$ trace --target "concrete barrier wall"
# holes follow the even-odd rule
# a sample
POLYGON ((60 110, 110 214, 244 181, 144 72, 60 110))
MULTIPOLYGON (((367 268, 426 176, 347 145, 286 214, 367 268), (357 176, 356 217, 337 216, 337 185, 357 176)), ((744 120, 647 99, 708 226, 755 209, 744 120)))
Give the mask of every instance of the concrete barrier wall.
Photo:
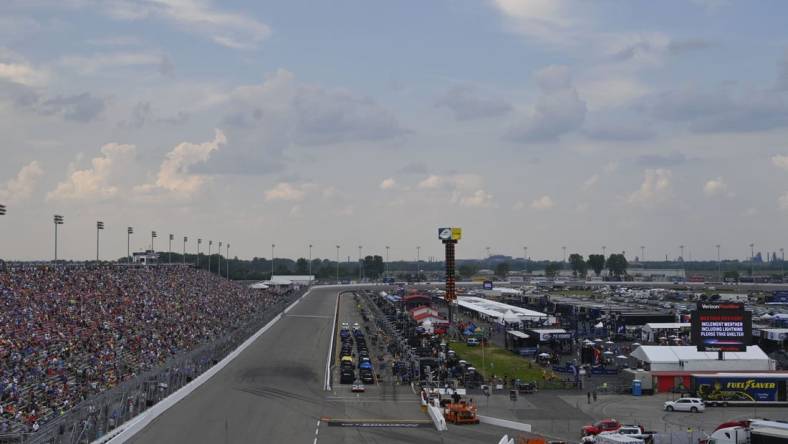
POLYGON ((527 424, 503 419, 485 416, 478 415, 478 418, 481 423, 497 426, 525 432, 531 432, 532 430, 530 424, 527 424))
MULTIPOLYGON (((127 422, 103 437, 93 442, 92 444, 122 444, 144 428, 165 411, 187 396, 225 367, 278 321, 283 316, 279 314, 268 323, 251 336, 238 347, 219 362, 189 383, 136 417, 127 422)), ((284 309, 283 313, 287 313, 302 299, 312 292, 308 291, 284 309)))
POLYGON ((445 431, 448 429, 444 416, 443 418, 442 410, 432 405, 427 405, 428 413, 438 431, 445 431))

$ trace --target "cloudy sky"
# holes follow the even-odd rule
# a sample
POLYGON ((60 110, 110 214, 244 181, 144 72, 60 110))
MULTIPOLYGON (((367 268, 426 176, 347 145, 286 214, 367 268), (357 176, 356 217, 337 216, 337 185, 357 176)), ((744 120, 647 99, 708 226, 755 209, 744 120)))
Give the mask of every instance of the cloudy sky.
POLYGON ((448 225, 464 227, 459 257, 482 257, 488 245, 493 253, 521 256, 525 245, 530 257, 560 259, 562 245, 570 252, 624 251, 633 258, 644 244, 647 259, 676 257, 681 243, 694 258, 717 256, 714 244, 722 244, 723 257, 745 258, 753 241, 757 250, 772 251, 785 246, 788 209, 788 4, 783 1, 689 0, 433 0, 377 1, 105 0, 5 0, 0 3, 0 198, 9 214, 0 218, 0 256, 15 259, 49 259, 53 252, 53 213, 62 214, 60 257, 80 259, 95 256, 95 221, 104 220, 103 256, 113 258, 126 254, 126 226, 134 226, 133 249, 145 248, 151 230, 159 231, 158 248, 166 248, 166 235, 190 236, 189 251, 194 251, 196 237, 232 243, 232 255, 270 257, 270 243, 277 243, 277 256, 305 256, 310 242, 317 257, 334 257, 339 243, 343 257, 391 248, 391 258, 414 258, 418 244, 423 257, 441 254, 436 228, 448 225))

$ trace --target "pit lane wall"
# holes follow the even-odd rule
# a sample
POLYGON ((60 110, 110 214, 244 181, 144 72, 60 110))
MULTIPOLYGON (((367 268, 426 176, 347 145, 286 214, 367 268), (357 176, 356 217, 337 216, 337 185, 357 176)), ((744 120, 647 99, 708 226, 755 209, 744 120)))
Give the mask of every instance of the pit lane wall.
POLYGON ((274 325, 278 321, 305 297, 312 291, 306 292, 260 329, 251 336, 238 347, 215 365, 178 390, 162 400, 141 414, 118 427, 108 434, 92 442, 91 444, 119 444, 124 443, 149 424, 168 409, 183 399, 225 367, 234 359, 274 325))

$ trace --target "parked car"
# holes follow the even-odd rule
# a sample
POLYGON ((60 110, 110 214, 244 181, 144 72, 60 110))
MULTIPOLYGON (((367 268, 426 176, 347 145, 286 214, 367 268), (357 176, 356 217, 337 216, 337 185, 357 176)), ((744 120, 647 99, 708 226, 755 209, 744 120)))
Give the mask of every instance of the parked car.
POLYGON ((352 384, 355 380, 355 372, 351 369, 343 369, 340 373, 340 384, 352 384))
POLYGON ((622 426, 620 422, 614 419, 604 419, 595 423, 584 426, 581 430, 582 436, 592 435, 596 435, 603 432, 609 431, 613 431, 618 430, 622 426))
POLYGON ((364 392, 365 392, 365 387, 363 383, 359 380, 356 380, 351 387, 351 391, 355 393, 364 392))
POLYGON ((666 401, 664 404, 664 410, 669 411, 682 411, 696 413, 705 411, 705 404, 701 398, 680 398, 674 401, 666 401))
POLYGON ((480 343, 479 339, 471 337, 473 338, 467 338, 466 344, 469 346, 478 346, 480 343))

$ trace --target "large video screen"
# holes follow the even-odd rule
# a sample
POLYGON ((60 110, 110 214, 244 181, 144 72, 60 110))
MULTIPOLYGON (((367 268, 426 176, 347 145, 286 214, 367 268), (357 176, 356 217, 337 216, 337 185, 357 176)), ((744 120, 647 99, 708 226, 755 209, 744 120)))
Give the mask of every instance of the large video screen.
POLYGON ((699 302, 696 310, 692 314, 692 341, 699 351, 716 351, 729 352, 746 351, 746 347, 751 341, 751 312, 745 311, 743 303, 715 303, 699 302))

